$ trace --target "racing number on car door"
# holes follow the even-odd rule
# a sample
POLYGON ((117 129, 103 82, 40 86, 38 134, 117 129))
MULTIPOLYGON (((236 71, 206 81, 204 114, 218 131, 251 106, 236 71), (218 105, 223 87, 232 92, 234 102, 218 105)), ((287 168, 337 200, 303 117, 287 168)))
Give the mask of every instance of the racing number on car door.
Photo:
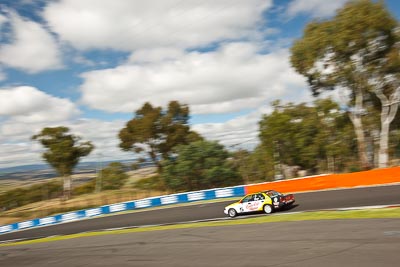
POLYGON ((244 212, 250 212, 260 210, 262 209, 263 201, 264 203, 264 196, 263 198, 262 194, 253 194, 247 203, 242 203, 244 212))

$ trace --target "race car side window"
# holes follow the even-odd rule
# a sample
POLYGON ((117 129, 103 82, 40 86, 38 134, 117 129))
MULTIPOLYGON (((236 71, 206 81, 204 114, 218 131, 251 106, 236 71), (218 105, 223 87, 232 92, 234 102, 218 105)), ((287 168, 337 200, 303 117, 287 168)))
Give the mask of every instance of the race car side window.
POLYGON ((245 197, 244 197, 241 202, 243 203, 247 202, 252 201, 253 197, 253 195, 249 195, 245 197))
POLYGON ((259 200, 264 200, 265 198, 263 194, 257 194, 259 200))
POLYGON ((264 200, 264 196, 261 194, 255 194, 254 197, 254 201, 264 200))

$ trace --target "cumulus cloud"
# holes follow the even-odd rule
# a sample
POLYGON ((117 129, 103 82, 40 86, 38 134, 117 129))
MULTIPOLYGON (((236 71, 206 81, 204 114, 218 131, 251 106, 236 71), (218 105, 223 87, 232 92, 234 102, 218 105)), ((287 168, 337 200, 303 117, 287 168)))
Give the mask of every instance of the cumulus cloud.
POLYGON ((1 14, 0 15, 0 27, 9 20, 8 19, 6 16, 5 16, 1 14))
POLYGON ((7 89, 0 89, 0 116, 11 117, 13 120, 21 122, 52 122, 65 120, 79 114, 79 111, 75 104, 67 99, 60 98, 49 95, 33 87, 27 86, 21 86, 7 89))
POLYGON ((92 108, 112 112, 132 112, 148 101, 157 105, 165 106, 170 100, 176 100, 190 105, 193 113, 198 114, 231 112, 249 108, 256 108, 261 104, 274 99, 283 97, 290 89, 297 88, 298 94, 306 87, 304 79, 293 71, 288 62, 288 50, 279 50, 274 53, 266 54, 258 54, 260 47, 250 43, 232 43, 222 46, 219 50, 205 53, 189 52, 173 60, 143 64, 126 64, 110 69, 99 70, 83 73, 82 77, 84 81, 80 88, 82 95, 82 102, 92 108))
POLYGON ((0 46, 0 63, 1 63, 10 67, 20 69, 29 73, 37 73, 42 71, 61 68, 62 64, 61 55, 57 43, 48 31, 47 31, 38 23, 21 18, 16 13, 11 13, 9 21, 12 29, 10 42, 0 46))
POLYGON ((348 0, 338 0, 334 1, 318 0, 293 0, 289 5, 286 13, 289 17, 293 17, 300 14, 308 14, 314 17, 326 17, 334 15, 337 9, 343 6, 348 0))
POLYGON ((237 117, 228 121, 219 123, 207 123, 197 124, 193 125, 193 130, 199 133, 204 137, 209 140, 217 141, 222 144, 228 149, 233 150, 240 148, 248 149, 252 149, 259 143, 258 136, 258 123, 261 118, 261 113, 259 109, 246 115, 237 117))
POLYGON ((38 133, 45 127, 52 127, 65 126, 70 128, 70 133, 80 136, 85 140, 92 141, 96 148, 90 156, 83 159, 85 161, 132 159, 136 156, 132 153, 127 153, 120 150, 118 146, 118 131, 123 128, 125 122, 120 120, 110 121, 105 121, 93 119, 84 119, 76 117, 80 113, 77 107, 69 100, 56 97, 47 94, 33 87, 23 86, 6 89, 0 89, 0 168, 18 165, 36 164, 44 161, 41 158, 44 148, 37 142, 31 140, 32 136, 38 133))
POLYGON ((257 34, 257 24, 262 18, 263 12, 272 6, 272 0, 205 0, 201 1, 195 0, 162 0, 133 1, 117 0, 112 1, 106 0, 89 0, 83 1, 65 0, 51 2, 45 7, 43 15, 51 29, 64 41, 79 49, 114 49, 128 51, 133 51, 137 49, 164 47, 178 47, 183 48, 196 47, 223 40, 250 38, 257 34))
POLYGON ((184 56, 184 52, 182 49, 169 47, 158 47, 160 48, 146 49, 140 49, 136 51, 129 57, 128 62, 131 63, 148 63, 164 61, 170 60, 174 60, 184 56))
POLYGON ((19 165, 23 165, 36 164, 41 161, 40 156, 39 150, 32 146, 28 143, 21 143, 17 144, 13 143, 8 144, 3 142, 0 146, 0 168, 10 167, 20 163, 19 165))
POLYGON ((84 159, 86 161, 109 161, 125 159, 134 159, 138 156, 132 152, 126 152, 122 151, 119 147, 119 142, 118 135, 120 130, 124 127, 126 122, 121 120, 107 121, 96 119, 81 119, 76 121, 75 121, 68 124, 71 130, 71 132, 83 138, 83 140, 89 140, 95 145, 95 149, 91 155, 84 159))
POLYGON ((80 119, 76 120, 69 120, 54 122, 32 122, 23 124, 19 122, 11 120, 3 122, 0 126, 0 168, 18 165, 36 164, 41 162, 44 163, 43 159, 41 159, 41 154, 45 150, 38 142, 31 140, 31 136, 40 132, 45 127, 56 127, 62 125, 70 128, 70 133, 82 137, 83 141, 91 141, 95 146, 95 150, 88 156, 82 159, 82 161, 109 161, 129 159, 133 159, 137 156, 134 153, 124 152, 118 147, 119 142, 118 135, 119 130, 123 127, 125 122, 119 120, 111 121, 105 121, 94 119, 80 119))
POLYGON ((1 68, 0 69, 0 82, 6 80, 7 78, 7 76, 1 68))

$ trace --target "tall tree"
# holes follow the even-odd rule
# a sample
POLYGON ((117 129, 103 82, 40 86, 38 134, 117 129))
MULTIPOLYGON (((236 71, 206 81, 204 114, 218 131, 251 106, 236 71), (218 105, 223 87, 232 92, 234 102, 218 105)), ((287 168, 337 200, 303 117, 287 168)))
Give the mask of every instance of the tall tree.
POLYGON ((127 122, 125 127, 119 133, 120 144, 118 145, 125 151, 133 151, 136 153, 140 153, 146 150, 153 162, 158 164, 158 154, 160 143, 162 142, 163 132, 161 123, 162 113, 161 107, 154 107, 149 103, 146 102, 142 107, 135 112, 135 117, 127 122))
POLYGON ((354 136, 349 129, 349 122, 344 113, 340 111, 336 103, 329 99, 321 99, 314 102, 314 106, 308 106, 303 103, 295 105, 291 103, 284 105, 277 101, 273 103, 274 111, 270 114, 264 115, 260 123, 260 137, 262 148, 266 150, 270 159, 274 158, 279 163, 291 166, 296 166, 316 172, 321 168, 321 162, 330 162, 331 166, 335 161, 338 168, 340 162, 344 162, 350 158, 352 153, 352 141, 354 136))
POLYGON ((318 148, 317 158, 322 161, 326 159, 326 170, 330 172, 334 172, 342 170, 345 164, 352 158, 352 154, 356 151, 355 149, 353 140, 355 138, 351 123, 345 113, 341 111, 339 105, 329 98, 327 99, 317 99, 314 103, 314 111, 317 118, 317 124, 318 132, 314 139, 314 143, 318 148))
POLYGON ((277 102, 273 103, 274 111, 269 115, 264 116, 260 123, 260 139, 264 147, 269 150, 271 156, 278 151, 281 162, 287 165, 293 166, 295 165, 300 166, 304 169, 315 168, 317 158, 316 156, 318 148, 314 146, 315 137, 318 133, 317 120, 313 108, 306 106, 304 103, 297 105, 290 103, 282 106, 278 100, 277 102))
POLYGON ((274 174, 274 160, 272 156, 268 152, 268 150, 261 145, 258 145, 254 150, 250 152, 245 150, 239 150, 232 153, 233 163, 242 177, 245 184, 253 182, 262 182, 269 181, 273 180, 274 174))
POLYGON ((398 23, 385 8, 383 2, 373 2, 369 0, 349 1, 343 8, 339 10, 334 18, 326 21, 314 21, 307 25, 303 37, 295 42, 291 50, 291 63, 296 70, 307 78, 315 96, 323 91, 336 89, 348 91, 343 94, 349 97, 343 97, 348 107, 348 114, 353 124, 357 138, 360 161, 365 168, 371 167, 367 156, 364 127, 362 118, 365 113, 365 104, 369 92, 375 94, 381 102, 381 113, 379 167, 387 166, 388 159, 387 154, 389 127, 398 109, 400 93, 399 84, 399 70, 400 64, 399 47, 400 43, 398 23))
POLYGON ((129 120, 119 134, 120 143, 119 146, 125 151, 133 151, 136 153, 147 152, 149 156, 161 172, 160 158, 167 158, 172 151, 172 148, 181 144, 187 144, 193 141, 201 139, 200 135, 195 132, 190 130, 188 123, 189 119, 189 107, 176 101, 171 101, 168 106, 166 112, 160 107, 154 107, 149 103, 145 103, 141 108, 136 111, 133 119, 129 120))
POLYGON ((69 130, 67 127, 45 127, 39 134, 32 136, 32 140, 38 140, 47 150, 42 155, 43 159, 51 165, 63 179, 64 183, 64 198, 69 200, 71 192, 71 175, 75 167, 79 162, 80 158, 89 155, 94 147, 89 141, 85 142, 81 142, 81 138, 72 134, 68 134, 69 130))

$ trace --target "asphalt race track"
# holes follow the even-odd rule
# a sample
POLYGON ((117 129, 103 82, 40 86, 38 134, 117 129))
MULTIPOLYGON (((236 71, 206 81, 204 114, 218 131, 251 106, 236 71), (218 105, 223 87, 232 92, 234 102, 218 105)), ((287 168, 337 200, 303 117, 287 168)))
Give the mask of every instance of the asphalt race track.
MULTIPOLYGON (((57 235, 61 235, 107 229, 148 225, 169 224, 200 220, 205 220, 226 217, 222 209, 233 201, 226 202, 210 203, 197 205, 176 207, 154 210, 145 210, 138 212, 91 219, 38 228, 0 235, 0 241, 19 239, 30 239, 57 235)), ((400 185, 362 188, 326 191, 303 193, 295 194, 296 204, 292 209, 285 212, 341 208, 362 206, 377 205, 400 204, 400 185)))
POLYGON ((372 267, 399 266, 400 258, 399 250, 400 244, 400 219, 366 219, 364 220, 338 220, 268 223, 261 224, 181 229, 89 237, 85 237, 54 242, 6 247, 0 247, 0 266, 15 267, 21 267, 28 266, 32 267, 55 266, 63 267, 92 266, 190 267, 205 266, 231 267, 240 266, 263 267, 282 267, 287 266, 306 267, 355 266, 372 267))

